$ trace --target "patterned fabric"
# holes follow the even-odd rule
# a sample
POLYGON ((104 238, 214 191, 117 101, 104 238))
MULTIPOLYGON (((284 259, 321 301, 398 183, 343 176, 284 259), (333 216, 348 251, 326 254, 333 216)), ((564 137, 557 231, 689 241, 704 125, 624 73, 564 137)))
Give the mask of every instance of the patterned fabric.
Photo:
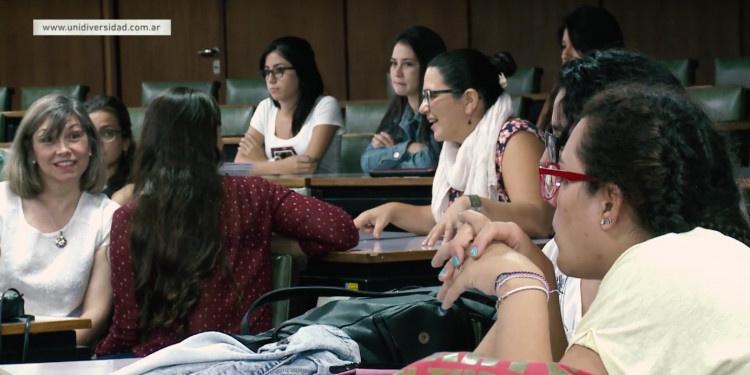
POLYGON ((456 353, 437 353, 407 366, 394 375, 430 375, 441 374, 450 375, 459 374, 466 375, 470 374, 477 375, 590 375, 590 373, 572 368, 563 364, 549 362, 532 362, 500 361, 474 353, 460 352, 456 353))
MULTIPOLYGON (((320 255, 333 251, 348 250, 358 243, 358 232, 349 215, 339 208, 313 198, 301 195, 257 177, 242 177, 224 176, 223 181, 224 196, 219 217, 228 264, 243 294, 243 300, 239 304, 234 283, 226 279, 222 268, 218 267, 205 281, 201 289, 200 300, 190 315, 187 335, 205 331, 217 331, 227 333, 239 333, 242 316, 257 298, 272 289, 272 271, 270 247, 272 232, 297 239, 301 248, 307 255, 320 255)), ((137 202, 132 202, 117 210, 113 218, 111 246, 112 285, 114 294, 114 317, 108 336, 97 346, 97 355, 113 354, 132 350, 135 355, 144 356, 180 340, 173 327, 166 327, 152 334, 146 342, 139 342, 136 328, 139 310, 135 300, 135 279, 130 248, 130 224, 137 202)), ((270 308, 266 307, 254 313, 249 320, 250 331, 257 333, 270 329, 270 308)))
MULTIPOLYGON (((503 202, 510 202, 504 183, 502 173, 502 161, 505 149, 508 142, 512 136, 519 131, 530 131, 542 140, 543 133, 538 130, 533 123, 526 120, 516 118, 506 122, 500 132, 496 146, 495 159, 495 167, 497 176, 499 197, 498 201, 503 202)), ((449 197, 449 202, 451 203, 463 195, 463 192, 450 188, 448 193, 449 197)))

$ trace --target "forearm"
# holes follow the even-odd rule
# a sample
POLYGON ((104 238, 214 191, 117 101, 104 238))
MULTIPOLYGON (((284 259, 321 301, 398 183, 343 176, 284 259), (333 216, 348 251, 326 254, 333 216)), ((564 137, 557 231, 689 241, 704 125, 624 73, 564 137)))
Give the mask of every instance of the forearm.
MULTIPOLYGON (((499 305, 497 319, 495 326, 499 331, 494 334, 495 349, 492 357, 502 360, 551 362, 553 358, 551 350, 548 309, 545 293, 535 289, 516 292, 506 297, 499 305)), ((507 283, 507 287, 502 294, 519 287, 530 286, 539 284, 527 279, 514 279, 507 283)))
MULTIPOLYGON (((250 174, 264 176, 262 175, 283 174, 298 174, 303 173, 298 166, 300 166, 292 156, 288 158, 274 161, 263 160, 263 161, 252 162, 253 165, 250 174)), ((317 160, 312 162, 315 169, 317 167, 317 160)))
POLYGON ((79 329, 75 330, 76 334, 76 341, 77 345, 92 346, 96 343, 96 341, 103 337, 109 325, 109 319, 110 309, 101 308, 96 310, 83 313, 79 318, 86 319, 90 319, 92 322, 92 328, 86 329, 79 329))
POLYGON ((430 206, 417 206, 401 203, 391 203, 397 206, 393 210, 394 214, 390 223, 406 231, 420 235, 427 235, 436 224, 430 208, 430 206))
POLYGON ((500 202, 482 198, 482 213, 493 221, 499 221, 514 222, 520 226, 529 237, 534 238, 548 238, 552 230, 551 223, 554 212, 553 207, 545 203, 515 202, 500 202))

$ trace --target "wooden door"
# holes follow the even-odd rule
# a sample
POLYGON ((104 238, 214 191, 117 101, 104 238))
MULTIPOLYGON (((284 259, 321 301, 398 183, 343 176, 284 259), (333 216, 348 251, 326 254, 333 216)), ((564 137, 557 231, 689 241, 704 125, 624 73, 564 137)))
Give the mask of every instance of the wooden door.
POLYGON ((119 38, 120 54, 120 83, 122 99, 128 107, 141 107, 141 82, 146 81, 195 81, 216 80, 223 83, 224 73, 224 52, 221 29, 222 19, 221 0, 129 0, 118 2, 118 19, 171 19, 171 36, 124 36, 119 38), (200 56, 197 51, 218 46, 220 52, 218 56, 209 58, 200 56), (213 70, 214 60, 220 60, 220 71, 216 75, 213 70))

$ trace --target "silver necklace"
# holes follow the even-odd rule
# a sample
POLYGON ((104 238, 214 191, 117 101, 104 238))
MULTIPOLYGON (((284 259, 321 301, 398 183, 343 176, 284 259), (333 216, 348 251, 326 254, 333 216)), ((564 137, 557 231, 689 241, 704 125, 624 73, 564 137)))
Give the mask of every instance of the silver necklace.
MULTIPOLYGON (((55 239, 55 245, 56 247, 61 249, 67 246, 68 241, 64 235, 62 228, 59 232, 59 233, 55 239)), ((38 204, 42 207, 52 221, 55 226, 55 229, 59 227, 55 219, 48 209, 40 202, 38 204)))

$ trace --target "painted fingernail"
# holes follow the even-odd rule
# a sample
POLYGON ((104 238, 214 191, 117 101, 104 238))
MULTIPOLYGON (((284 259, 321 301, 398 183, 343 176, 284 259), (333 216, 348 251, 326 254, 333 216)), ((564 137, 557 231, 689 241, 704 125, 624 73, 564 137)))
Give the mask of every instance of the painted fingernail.
POLYGON ((473 246, 470 251, 470 256, 472 257, 476 257, 478 253, 478 248, 475 246, 473 246))
POLYGON ((454 255, 453 257, 452 255, 452 263, 454 267, 459 265, 460 263, 458 257, 454 255))
POLYGON ((446 272, 446 270, 444 269, 442 269, 439 274, 438 277, 441 278, 444 276, 445 276, 446 272))

